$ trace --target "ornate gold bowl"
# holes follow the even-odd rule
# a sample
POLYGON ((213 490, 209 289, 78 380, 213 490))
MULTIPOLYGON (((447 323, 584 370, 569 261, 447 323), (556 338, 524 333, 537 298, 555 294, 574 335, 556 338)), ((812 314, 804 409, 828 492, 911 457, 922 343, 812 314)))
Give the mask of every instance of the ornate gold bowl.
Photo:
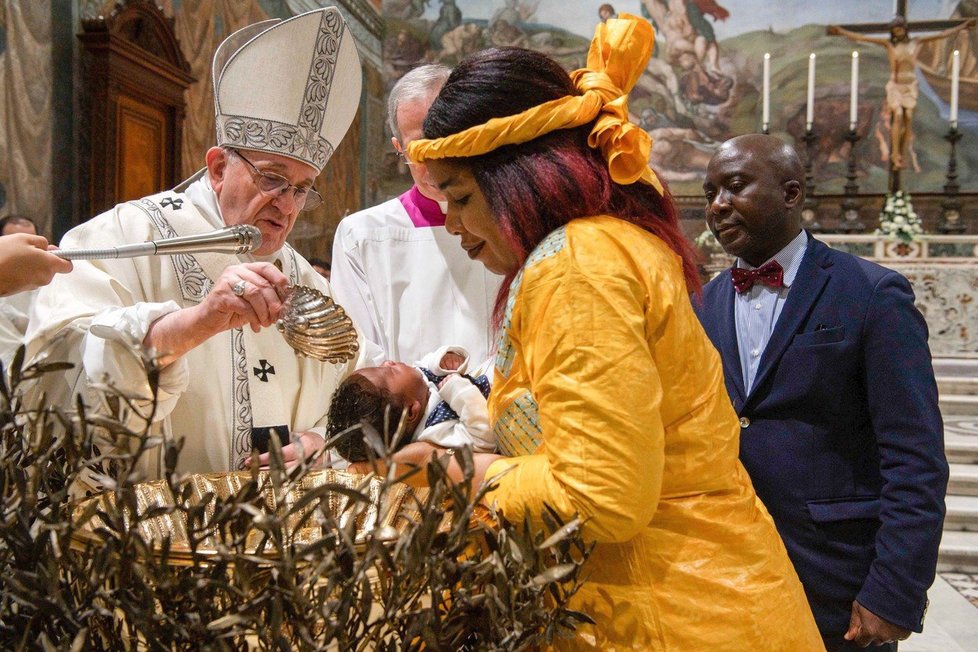
MULTIPOLYGON (((269 543, 261 522, 269 514, 284 519, 286 542, 298 545, 315 542, 332 530, 353 527, 356 544, 361 545, 369 535, 393 541, 416 516, 415 497, 420 491, 398 483, 388 484, 381 478, 328 469, 310 472, 293 484, 282 481, 276 485, 268 471, 260 471, 255 479, 249 471, 193 475, 189 477, 190 493, 185 503, 179 505, 168 485, 163 480, 140 483, 133 487, 136 512, 142 516, 134 520, 131 506, 120 509, 123 521, 129 528, 135 521, 140 534, 158 553, 169 539, 168 564, 189 565, 233 548, 225 534, 209 527, 217 511, 245 492, 259 492, 261 499, 248 501, 259 508, 252 510, 253 526, 248 529, 242 553, 272 559, 278 554, 269 543), (199 542, 194 552, 189 542, 187 515, 193 507, 204 505, 203 527, 196 527, 199 542), (362 494, 367 500, 351 498, 350 492, 362 494)), ((72 537, 72 546, 77 550, 99 545, 104 540, 106 523, 99 514, 120 514, 115 493, 110 491, 83 500, 74 509, 77 528, 72 537)))

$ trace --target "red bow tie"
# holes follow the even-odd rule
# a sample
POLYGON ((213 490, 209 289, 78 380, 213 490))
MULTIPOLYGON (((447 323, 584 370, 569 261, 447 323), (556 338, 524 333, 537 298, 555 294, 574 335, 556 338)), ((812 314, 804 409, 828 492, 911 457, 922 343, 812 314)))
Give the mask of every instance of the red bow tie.
POLYGON ((736 267, 731 269, 731 275, 733 284, 736 291, 741 294, 749 290, 756 283, 760 283, 775 288, 780 288, 784 286, 783 277, 784 271, 781 265, 776 261, 771 261, 758 268, 752 270, 736 267))

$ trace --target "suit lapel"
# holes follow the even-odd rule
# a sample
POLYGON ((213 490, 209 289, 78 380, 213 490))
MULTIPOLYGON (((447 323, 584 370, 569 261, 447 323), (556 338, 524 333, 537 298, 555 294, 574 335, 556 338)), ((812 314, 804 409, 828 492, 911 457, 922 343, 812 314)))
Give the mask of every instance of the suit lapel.
POLYGON ((791 341, 814 306, 830 277, 830 273, 825 269, 831 265, 827 259, 830 249, 824 244, 810 237, 806 251, 784 306, 768 343, 761 357, 757 374, 754 380, 748 401, 757 393, 757 389, 763 385, 767 377, 777 365, 791 341))
POLYGON ((731 381, 729 389, 736 391, 738 400, 734 400, 735 406, 743 405, 746 397, 746 393, 743 381, 743 373, 740 362, 734 305, 735 293, 730 276, 730 271, 726 270, 717 280, 718 286, 718 294, 717 301, 719 305, 716 311, 717 339, 726 378, 731 381))

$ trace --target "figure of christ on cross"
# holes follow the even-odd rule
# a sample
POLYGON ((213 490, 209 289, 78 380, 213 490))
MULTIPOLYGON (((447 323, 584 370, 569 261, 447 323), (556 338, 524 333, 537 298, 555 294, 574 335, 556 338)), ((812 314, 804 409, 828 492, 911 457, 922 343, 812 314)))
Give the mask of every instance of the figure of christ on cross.
POLYGON ((924 43, 947 38, 963 30, 973 28, 977 22, 972 18, 962 21, 925 21, 908 23, 906 19, 906 0, 899 0, 896 15, 888 24, 833 25, 827 27, 827 34, 845 36, 851 40, 879 45, 886 49, 890 65, 890 76, 886 86, 886 111, 889 115, 890 141, 889 156, 890 192, 900 190, 900 172, 905 166, 905 159, 913 142, 912 121, 918 95, 918 85, 916 77, 916 66, 919 46, 924 43), (910 38, 909 29, 922 30, 944 30, 930 36, 910 38), (886 32, 890 34, 888 39, 869 36, 865 33, 886 32))

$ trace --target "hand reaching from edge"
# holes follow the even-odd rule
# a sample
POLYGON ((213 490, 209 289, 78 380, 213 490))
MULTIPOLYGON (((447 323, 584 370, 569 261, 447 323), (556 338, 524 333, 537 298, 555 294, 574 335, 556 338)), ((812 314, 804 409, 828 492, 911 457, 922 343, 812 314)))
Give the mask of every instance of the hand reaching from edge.
POLYGON ((58 248, 50 245, 43 236, 20 233, 0 237, 0 297, 37 288, 49 284, 56 273, 65 273, 71 271, 73 267, 71 262, 48 252, 58 248))

